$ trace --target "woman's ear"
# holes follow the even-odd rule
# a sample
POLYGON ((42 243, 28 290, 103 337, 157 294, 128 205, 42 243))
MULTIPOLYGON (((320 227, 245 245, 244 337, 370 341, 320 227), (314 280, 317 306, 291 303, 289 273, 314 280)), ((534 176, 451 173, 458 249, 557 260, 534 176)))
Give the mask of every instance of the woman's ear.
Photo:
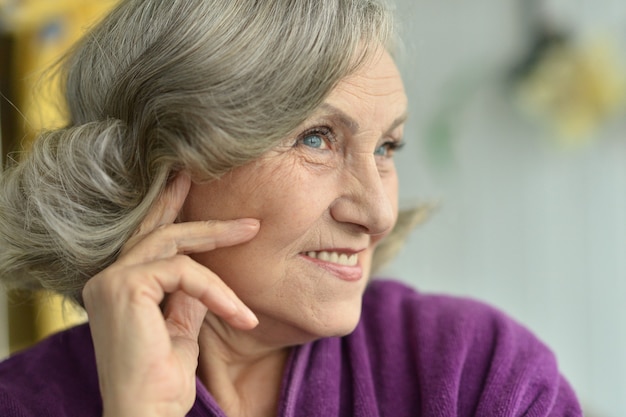
POLYGON ((169 187, 176 187, 171 191, 174 193, 172 203, 173 201, 172 209, 177 209, 177 214, 173 222, 178 223, 184 222, 184 207, 191 185, 191 176, 188 171, 185 170, 171 173, 172 178, 168 180, 167 190, 172 189, 169 187))

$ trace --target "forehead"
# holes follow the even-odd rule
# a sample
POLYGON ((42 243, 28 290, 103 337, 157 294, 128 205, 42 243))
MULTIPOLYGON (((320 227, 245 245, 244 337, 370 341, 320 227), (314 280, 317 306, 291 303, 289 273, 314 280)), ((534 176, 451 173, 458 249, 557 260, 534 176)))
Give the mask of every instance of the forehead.
POLYGON ((357 71, 339 82, 320 108, 321 113, 330 108, 338 109, 357 117, 361 115, 367 121, 371 118, 396 119, 401 118, 406 113, 407 99, 401 77, 395 63, 389 54, 385 51, 372 55, 361 65, 357 71))

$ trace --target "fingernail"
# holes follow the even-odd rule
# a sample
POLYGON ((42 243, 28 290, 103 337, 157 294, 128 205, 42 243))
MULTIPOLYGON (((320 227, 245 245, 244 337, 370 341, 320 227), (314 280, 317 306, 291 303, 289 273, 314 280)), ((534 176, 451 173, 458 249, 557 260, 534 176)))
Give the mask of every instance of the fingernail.
POLYGON ((233 221, 236 222, 241 225, 246 226, 257 227, 260 225, 260 221, 258 219, 250 218, 244 218, 240 219, 237 219, 233 221))
POLYGON ((241 238, 250 236, 257 233, 259 229, 260 223, 257 219, 251 219, 245 218, 247 219, 241 219, 233 220, 227 230, 229 238, 241 238))
POLYGON ((255 314, 246 306, 243 305, 238 308, 240 313, 237 317, 237 322, 244 327, 252 328, 256 326, 259 322, 259 321, 255 314))

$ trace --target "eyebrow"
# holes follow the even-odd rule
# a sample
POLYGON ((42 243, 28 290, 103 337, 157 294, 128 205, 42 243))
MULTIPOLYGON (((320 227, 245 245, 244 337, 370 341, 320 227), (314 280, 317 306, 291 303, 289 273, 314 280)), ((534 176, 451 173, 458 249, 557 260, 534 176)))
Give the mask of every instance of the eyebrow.
MULTIPOLYGON (((332 105, 327 103, 322 103, 320 108, 324 110, 331 116, 337 119, 340 124, 349 129, 352 134, 354 134, 360 130, 360 126, 358 122, 343 111, 332 105)), ((388 134, 396 128, 406 122, 408 116, 406 112, 405 112, 391 123, 388 129, 384 132, 384 136, 388 134)))

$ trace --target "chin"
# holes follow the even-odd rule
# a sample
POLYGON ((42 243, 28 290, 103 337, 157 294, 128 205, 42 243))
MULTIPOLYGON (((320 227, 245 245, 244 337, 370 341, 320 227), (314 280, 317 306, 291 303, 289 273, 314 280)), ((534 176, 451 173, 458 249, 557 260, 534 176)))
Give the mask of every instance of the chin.
POLYGON ((354 331, 358 324, 358 320, 353 323, 349 325, 344 326, 340 328, 338 328, 334 334, 330 334, 327 336, 323 336, 326 337, 341 337, 346 336, 350 334, 354 331))
POLYGON ((306 330, 316 339, 327 337, 341 337, 352 333, 359 323, 361 314, 361 306, 359 305, 356 309, 353 305, 349 310, 339 308, 328 313, 326 317, 318 318, 310 323, 312 326, 306 330))
POLYGON ((329 337, 341 337, 352 333, 358 324, 361 316, 361 307, 360 302, 358 306, 353 305, 348 308, 342 308, 338 306, 322 311, 318 311, 305 317, 301 316, 292 320, 285 320, 285 316, 279 317, 273 314, 269 316, 260 317, 260 324, 254 331, 264 342, 286 346, 302 344, 329 337))

